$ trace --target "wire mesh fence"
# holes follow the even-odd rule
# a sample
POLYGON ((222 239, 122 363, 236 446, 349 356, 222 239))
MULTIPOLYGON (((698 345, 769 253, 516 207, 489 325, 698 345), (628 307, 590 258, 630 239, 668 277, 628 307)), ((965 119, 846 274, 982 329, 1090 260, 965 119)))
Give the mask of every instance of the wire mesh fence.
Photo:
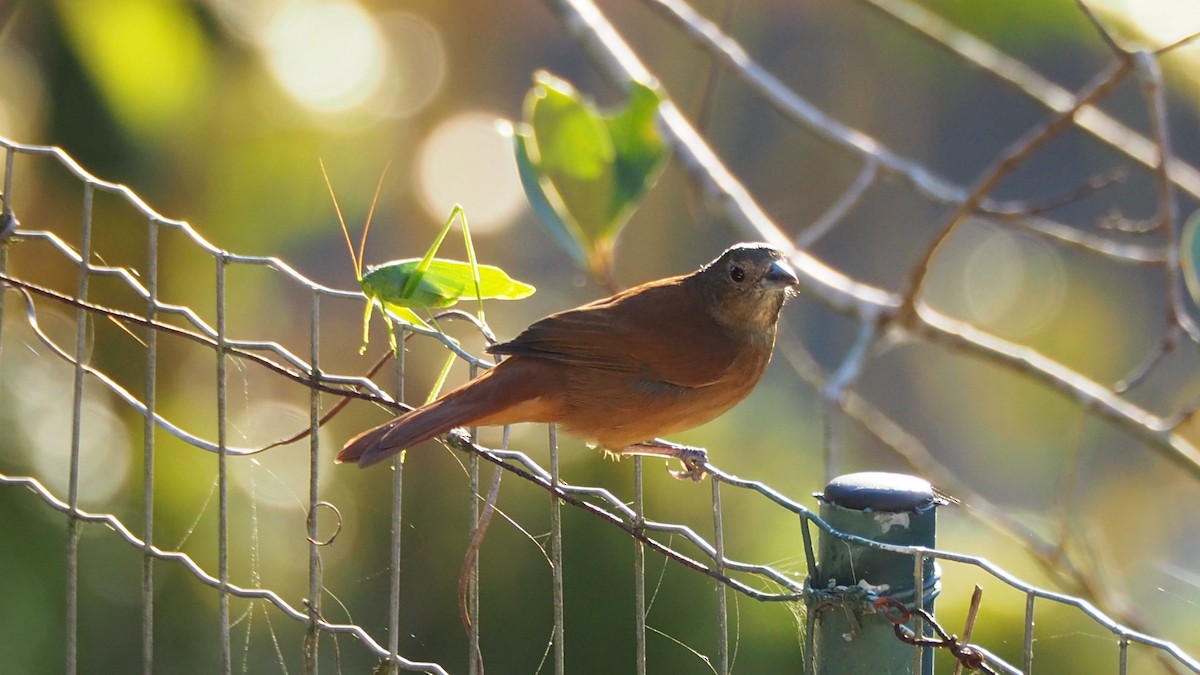
MULTIPOLYGON (((784 633, 777 662, 810 665, 813 612, 803 609, 816 595, 848 612, 887 612, 871 589, 815 589, 807 583, 816 531, 832 529, 797 497, 709 466, 710 484, 670 498, 646 497, 643 461, 615 465, 614 488, 565 480, 553 427, 547 443, 522 437, 521 451, 507 449, 507 433, 491 443, 452 435, 453 454, 408 457, 366 484, 371 492, 349 500, 330 458, 339 443, 323 426, 332 402, 349 397, 394 410, 406 396, 406 361, 422 349, 450 349, 474 369, 489 365, 438 332, 404 329, 412 346, 375 378, 327 367, 352 341, 344 316, 362 303, 362 294, 317 284, 279 258, 240 255, 208 241, 192 225, 161 216, 128 188, 94 177, 61 150, 0 139, 5 155, 0 257, 0 376, 12 451, 0 471, 6 494, 5 546, 61 530, 63 549, 28 551, 46 566, 62 565, 62 588, 25 591, 11 578, 0 604, 28 613, 23 593, 34 593, 70 673, 110 667, 89 640, 130 641, 131 625, 116 631, 100 614, 116 597, 140 610, 136 655, 122 657, 149 672, 191 658, 200 672, 385 669, 425 672, 482 672, 519 626, 530 627, 528 670, 563 672, 584 658, 616 671, 654 672, 665 642, 699 672, 727 673, 756 658, 741 648, 746 632, 784 633), (36 199, 39 181, 67 179, 79 186, 78 200, 24 218, 22 204, 36 199), (509 526, 491 529, 488 544, 475 539, 493 513, 483 505, 507 474, 506 488, 530 497, 497 513, 509 526), (625 546, 622 562, 572 547, 573 532, 602 529, 625 546), (276 308, 259 305, 264 285, 290 300, 269 335, 248 333, 246 317, 276 308), (614 639, 596 635, 582 615, 603 603, 621 605, 628 619, 614 639), (528 607, 488 607, 487 583, 529 584, 528 607), (771 532, 783 559, 745 559, 745 531, 771 532), (419 526, 429 509, 451 509, 460 529, 451 536, 419 526), (356 558, 355 537, 389 537, 386 561, 356 558), (371 508, 387 508, 388 533, 355 532, 356 517, 371 508), (460 622, 422 626, 432 605, 460 605, 460 622), (517 536, 541 561, 504 561, 512 541, 517 536), (192 282, 163 287, 163 266, 190 269, 192 282), (137 258, 110 259, 115 239, 136 241, 137 258), (346 570, 365 570, 345 592, 329 580, 346 570), (662 606, 674 607, 697 632, 662 618, 662 606)), ((982 556, 846 539, 911 556, 918 571, 929 557, 940 561, 944 588, 988 587, 985 603, 1008 593, 1023 607, 1018 637, 984 630, 963 650, 954 617, 924 617, 947 633, 930 638, 939 667, 954 668, 954 661, 994 672, 1031 673, 1043 644, 1078 637, 1079 672, 1200 672, 1200 661, 1141 626, 1137 612, 1102 611, 1082 594, 1103 595, 1060 545, 956 482, 919 441, 856 395, 856 382, 895 330, 935 346, 979 356, 1063 393, 1140 441, 1178 472, 1200 475, 1200 455, 1184 431, 1194 403, 1160 415, 1128 394, 1177 345, 1198 339, 1180 284, 1178 200, 1200 197, 1200 172, 1170 152, 1157 52, 1117 52, 1115 64, 1073 94, 913 4, 881 0, 866 3, 1018 90, 1047 111, 1048 120, 1017 141, 974 186, 958 186, 822 113, 754 63, 734 40, 683 2, 646 3, 783 116, 863 162, 859 177, 819 220, 797 235, 776 227, 672 104, 663 107, 660 121, 679 159, 741 234, 785 246, 813 246, 886 179, 943 209, 946 234, 968 215, 987 218, 1113 263, 1157 266, 1166 278, 1167 334, 1123 381, 1108 387, 1048 357, 935 311, 919 294, 942 239, 927 247, 906 293, 882 291, 800 250, 794 258, 808 291, 856 320, 856 341, 829 375, 794 348, 785 353, 790 365, 818 387, 827 401, 827 475, 839 464, 837 430, 843 418, 855 419, 918 470, 963 497, 980 526, 1015 535, 1073 594, 1024 581, 982 556), (1008 172, 1069 126, 1149 169, 1163 244, 1076 229, 1041 216, 1033 204, 995 201, 989 193, 1008 172), (1133 74, 1141 79, 1150 113, 1145 135, 1101 112, 1096 102, 1133 74)), ((605 17, 590 3, 564 0, 546 3, 615 83, 651 76, 605 17)), ((914 625, 908 612, 896 624, 914 625)))
MULTIPOLYGON (((10 232, 4 248, 4 364, 7 381, 28 378, 29 360, 48 370, 61 369, 74 373, 58 407, 72 401, 64 417, 52 420, 69 439, 54 439, 70 448, 52 453, 59 475, 0 474, 3 485, 28 489, 42 501, 40 507, 67 515, 66 616, 62 625, 68 669, 76 669, 78 630, 90 630, 79 614, 81 561, 79 547, 84 526, 101 525, 142 556, 142 645, 147 671, 154 665, 155 607, 170 600, 156 597, 153 578, 164 562, 186 571, 196 582, 215 588, 220 605, 221 658, 228 668, 233 658, 230 600, 247 599, 307 627, 303 650, 308 669, 316 670, 319 634, 350 635, 368 652, 408 670, 445 673, 441 666, 408 658, 396 650, 399 628, 393 620, 383 635, 358 625, 331 622, 323 617, 321 547, 335 538, 322 530, 321 521, 339 521, 338 510, 321 500, 323 476, 332 469, 319 445, 323 395, 366 397, 387 404, 395 399, 369 379, 320 371, 322 304, 358 294, 319 286, 276 259, 241 256, 210 244, 187 224, 158 215, 126 188, 94 178, 57 148, 23 145, 6 140, 5 213, 9 218, 21 197, 17 157, 60 162, 83 188, 78 238, 73 242, 32 222, 10 232), (230 527, 240 516, 230 512, 233 464, 252 461, 258 450, 229 444, 228 369, 233 362, 264 367, 311 396, 306 533, 309 585, 302 597, 289 597, 230 571, 230 527), (217 559, 206 564, 155 539, 156 463, 163 452, 206 453, 217 458, 217 559), (86 408, 96 398, 111 398, 145 418, 140 519, 87 510, 90 453, 100 453, 92 439, 103 430, 86 408), (293 353, 280 343, 230 336, 227 326, 230 269, 239 266, 266 267, 311 297, 308 359, 293 353), (158 373, 175 362, 160 359, 160 342, 170 338, 186 340, 210 352, 216 388, 215 439, 175 423, 156 406, 158 373), (190 244, 211 257, 214 306, 205 311, 164 302, 155 281, 164 231, 181 232, 190 244), (124 326, 142 346, 140 358, 103 369, 107 355, 89 353, 89 332, 99 331, 106 318, 124 326), (147 262, 140 269, 96 262, 91 242, 117 236, 146 238, 147 262), (96 226, 96 194, 110 192, 129 202, 141 217, 101 229, 96 226), (63 272, 54 268, 75 269, 76 286, 55 289, 33 279, 63 272), (114 278, 125 299, 97 288, 114 278), (67 322, 54 332, 44 324, 48 315, 67 322), (66 485, 65 496, 45 484, 66 485), (165 444, 158 439, 164 433, 179 443, 165 444)), ((481 495, 480 460, 506 470, 530 485, 556 495, 553 514, 563 505, 591 514, 630 537, 636 549, 635 576, 640 664, 644 668, 645 614, 645 549, 714 579, 718 625, 712 662, 719 672, 728 672, 730 651, 727 588, 760 602, 800 602, 806 589, 798 573, 729 558, 722 539, 722 489, 747 492, 799 517, 793 535, 806 560, 812 560, 811 528, 830 529, 806 507, 761 482, 740 479, 710 466, 713 522, 711 541, 687 526, 647 518, 640 491, 641 465, 634 461, 635 483, 632 504, 603 488, 566 485, 557 474, 555 443, 551 441, 549 471, 522 452, 487 449, 460 438, 456 445, 469 453, 471 504, 481 495)), ((924 556, 979 568, 1027 597, 1026 635, 1022 665, 1012 666, 985 650, 986 662, 998 672, 1028 672, 1032 663, 1034 615, 1039 601, 1073 606, 1113 636, 1122 673, 1132 644, 1148 645, 1198 673, 1200 665, 1173 645, 1119 625, 1086 601, 1030 586, 979 557, 949 552, 874 544, 913 555, 919 566, 924 556)), ((554 645, 556 672, 563 671, 562 525, 560 516, 551 519, 551 557, 555 578, 554 645)), ((398 535, 393 543, 388 617, 399 620, 402 576, 398 535)), ((393 482, 394 533, 402 529, 403 464, 397 464, 393 482)), ((479 512, 473 507, 465 531, 474 533, 479 512)))

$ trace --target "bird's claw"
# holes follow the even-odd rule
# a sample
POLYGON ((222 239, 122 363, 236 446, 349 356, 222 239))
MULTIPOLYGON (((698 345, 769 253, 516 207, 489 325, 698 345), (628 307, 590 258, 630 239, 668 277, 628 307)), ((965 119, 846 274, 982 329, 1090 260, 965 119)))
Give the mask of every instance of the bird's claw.
POLYGON ((460 450, 469 451, 473 444, 470 432, 466 428, 457 427, 450 430, 446 433, 447 442, 453 447, 460 450))
POLYGON ((689 479, 695 482, 700 482, 706 476, 707 454, 706 450, 702 448, 683 446, 678 448, 678 457, 684 470, 678 471, 668 469, 668 473, 673 477, 679 480, 689 479))

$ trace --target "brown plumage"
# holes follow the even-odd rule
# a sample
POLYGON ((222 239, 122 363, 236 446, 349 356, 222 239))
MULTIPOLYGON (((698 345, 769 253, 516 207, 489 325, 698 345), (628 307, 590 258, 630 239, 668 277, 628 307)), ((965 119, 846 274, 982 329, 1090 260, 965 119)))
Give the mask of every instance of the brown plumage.
POLYGON ((699 479, 704 451, 668 443, 656 438, 698 426, 720 415, 748 395, 763 374, 772 353, 781 306, 798 279, 780 251, 764 244, 739 244, 694 273, 656 281, 541 319, 511 341, 492 345, 486 351, 508 357, 491 370, 429 404, 360 434, 345 445, 336 460, 367 466, 457 427, 499 425, 527 422, 556 423, 569 432, 595 442, 616 454, 639 454, 680 458, 689 470, 684 475, 699 479))

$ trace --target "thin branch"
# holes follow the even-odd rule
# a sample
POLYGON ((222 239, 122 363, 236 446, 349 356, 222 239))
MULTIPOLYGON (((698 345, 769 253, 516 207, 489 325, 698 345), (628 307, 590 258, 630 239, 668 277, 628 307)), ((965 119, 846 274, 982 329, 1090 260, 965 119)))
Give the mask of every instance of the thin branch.
POLYGON ((1131 68, 1131 61, 1127 59, 1115 62, 1096 76, 1083 88, 1072 107, 1046 122, 1035 127, 1003 151, 992 164, 972 186, 967 196, 947 218, 923 256, 913 267, 905 296, 905 313, 910 313, 920 295, 931 265, 941 248, 958 225, 968 215, 977 211, 984 198, 1038 149, 1069 126, 1075 114, 1085 106, 1093 103, 1106 95, 1121 82, 1131 68))
POLYGON ((1113 386, 1114 393, 1123 394, 1142 383, 1159 363, 1176 348, 1182 329, 1177 325, 1171 325, 1153 350, 1149 352, 1140 364, 1136 366, 1123 378, 1113 386))
MULTIPOLYGON (((739 231, 786 250, 791 249, 791 237, 783 232, 765 213, 746 189, 729 171, 669 98, 661 104, 658 113, 659 128, 681 164, 697 181, 711 207, 716 209, 739 231)), ((569 33, 590 56, 606 77, 619 87, 627 87, 634 81, 657 87, 657 81, 640 61, 629 46, 591 0, 545 0, 545 4, 560 20, 569 33)), ((836 309, 870 320, 899 306, 899 297, 885 290, 859 282, 803 251, 795 251, 789 256, 804 284, 824 301, 836 309)))
POLYGON ((1096 32, 1114 54, 1119 57, 1125 57, 1131 52, 1118 44, 1107 28, 1094 13, 1090 6, 1083 0, 1076 0, 1076 5, 1080 9, 1082 14, 1089 20, 1096 32))
MULTIPOLYGON (((1052 111, 1063 112, 1073 106, 1075 98, 1070 91, 1049 80, 1028 65, 1002 52, 987 42, 965 31, 912 0, 859 0, 941 47, 947 49, 965 62, 971 64, 1011 85, 1018 91, 1052 111)), ((1076 125, 1099 140, 1147 167, 1153 167, 1156 160, 1155 146, 1150 139, 1094 106, 1085 106, 1073 120, 1076 125)), ((1171 179, 1178 187, 1194 197, 1200 198, 1200 169, 1175 158, 1168 166, 1171 179)))
POLYGON ((1200 38, 1200 31, 1196 31, 1162 47, 1155 49, 1152 53, 1156 56, 1160 56, 1169 52, 1185 46, 1195 41, 1200 38))
MULTIPOLYGON (((699 47, 714 56, 748 87, 786 119, 818 137, 874 166, 879 173, 910 185, 927 198, 938 204, 956 206, 968 197, 966 189, 930 171, 916 161, 893 152, 877 140, 826 114, 784 84, 751 58, 741 46, 718 27, 680 0, 645 0, 651 8, 659 11, 699 47)), ((1094 252, 1121 256, 1123 244, 1074 228, 1053 228, 1031 228, 1033 232, 1094 252)), ((640 67, 615 73, 612 79, 619 84, 640 71, 640 67)), ((986 211, 989 207, 1001 211, 1005 206, 986 201, 977 206, 986 211)), ((1200 196, 1200 172, 1196 172, 1196 194, 1200 196)), ((1069 92, 1063 92, 1068 102, 1073 100, 1069 92)), ((1132 131, 1122 128, 1126 134, 1136 136, 1132 131)), ((1085 111, 1101 114, 1088 106, 1085 111)), ((621 62, 613 66, 620 69, 621 62)), ((1122 137, 1113 131, 1112 136, 1122 137)))
POLYGON ((792 90, 753 59, 739 43, 724 33, 719 27, 681 0, 643 0, 647 5, 669 21, 697 46, 719 59, 733 74, 766 103, 792 123, 806 129, 819 138, 853 155, 876 163, 880 172, 910 185, 935 202, 945 204, 956 203, 962 199, 963 189, 936 175, 914 160, 896 154, 865 133, 844 124, 792 90))
POLYGON ((858 205, 867 192, 875 183, 879 174, 879 165, 873 158, 867 158, 866 162, 853 182, 825 212, 808 226, 795 240, 795 247, 808 250, 844 219, 849 212, 858 205))
POLYGON ((980 208, 981 213, 1000 216, 1029 216, 1043 213, 1075 203, 1092 196, 1104 189, 1125 180, 1129 172, 1119 167, 1090 177, 1081 185, 1075 186, 1060 194, 1041 199, 1021 202, 995 202, 985 199, 980 208))
POLYGON ((1142 86, 1149 110, 1152 133, 1158 149, 1158 161, 1154 169, 1157 201, 1155 221, 1163 225, 1164 243, 1167 256, 1164 267, 1168 301, 1168 322, 1179 326, 1193 342, 1200 344, 1200 328, 1189 314, 1182 294, 1184 286, 1182 275, 1179 243, 1181 239, 1178 206, 1173 187, 1166 171, 1172 155, 1166 111, 1167 107, 1161 72, 1156 58, 1147 52, 1137 52, 1131 57, 1142 86))
POLYGON ((1010 227, 1043 236, 1066 247, 1104 255, 1115 262, 1138 264, 1159 264, 1166 260, 1166 253, 1162 246, 1149 246, 1120 242, 1111 238, 1093 236, 1077 228, 1049 219, 1038 217, 998 216, 997 218, 1010 227))
POLYGON ((1012 343, 942 314, 918 301, 916 308, 917 321, 914 331, 932 342, 967 351, 1030 376, 1076 399, 1087 409, 1117 424, 1123 429, 1146 441, 1165 458, 1195 478, 1200 480, 1200 450, 1192 442, 1175 432, 1174 420, 1159 417, 1119 396, 1104 386, 1029 348, 1012 343))

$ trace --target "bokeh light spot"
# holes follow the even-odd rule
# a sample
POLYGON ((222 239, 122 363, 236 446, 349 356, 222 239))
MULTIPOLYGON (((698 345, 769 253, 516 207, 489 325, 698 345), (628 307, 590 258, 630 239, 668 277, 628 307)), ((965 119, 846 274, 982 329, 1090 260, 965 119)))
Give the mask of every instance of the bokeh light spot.
POLYGON ((45 97, 45 88, 37 62, 18 46, 0 41, 0 92, 6 92, 0 95, 0 134, 17 139, 37 136, 37 128, 42 120, 45 97))
POLYGON ((966 258, 963 270, 962 292, 973 319, 981 325, 1004 330, 1005 334, 1017 336, 1027 335, 1040 329, 1059 312, 1065 299, 1066 283, 1062 260, 1059 253, 1040 240, 1027 236, 1022 236, 1001 228, 989 228, 966 258))
POLYGON ((266 33, 264 46, 272 73, 288 93, 304 105, 325 112, 341 112, 361 105, 377 93, 383 79, 386 49, 379 28, 372 17, 357 4, 345 1, 321 2, 314 0, 299 0, 284 7, 274 17, 266 33))
MULTIPOLYGON (((1121 3, 1117 9, 1126 13, 1138 28, 1158 45, 1166 45, 1182 38, 1200 28, 1200 16, 1194 3, 1175 0, 1133 0, 1121 3)), ((1194 42, 1191 49, 1200 49, 1194 42)))
MULTIPOLYGON (((307 455, 310 439, 305 437, 292 444, 271 449, 253 456, 240 458, 230 464, 233 482, 262 505, 284 509, 302 508, 306 505, 310 466, 307 461, 297 461, 297 454, 307 455)), ((231 426, 242 434, 239 444, 249 447, 264 447, 281 439, 288 438, 309 427, 309 411, 301 406, 270 399, 250 402, 248 406, 231 417, 231 426)), ((332 465, 335 450, 333 441, 321 443, 324 464, 332 465)), ((334 486, 337 477, 336 472, 329 472, 323 480, 334 486)))
MULTIPOLYGON (((11 396, 27 456, 37 477, 55 494, 64 495, 68 493, 72 434, 73 369, 63 364, 32 358, 23 358, 12 363, 10 386, 20 383, 21 390, 11 396)), ((80 413, 80 429, 79 498, 85 502, 103 503, 116 497, 124 486, 131 466, 131 448, 127 428, 108 403, 103 392, 87 386, 80 413)))
POLYGON ((405 117, 417 112, 430 102, 443 84, 446 68, 446 55, 441 36, 431 24, 419 16, 407 12, 393 11, 380 15, 379 22, 390 56, 379 95, 381 112, 389 117, 405 117))
POLYGON ((448 119, 435 128, 422 144, 418 152, 418 169, 419 193, 426 209, 439 227, 455 204, 462 204, 467 214, 472 232, 486 233, 506 229, 521 212, 525 202, 513 155, 512 142, 497 129, 497 117, 480 112, 468 112, 448 119))

